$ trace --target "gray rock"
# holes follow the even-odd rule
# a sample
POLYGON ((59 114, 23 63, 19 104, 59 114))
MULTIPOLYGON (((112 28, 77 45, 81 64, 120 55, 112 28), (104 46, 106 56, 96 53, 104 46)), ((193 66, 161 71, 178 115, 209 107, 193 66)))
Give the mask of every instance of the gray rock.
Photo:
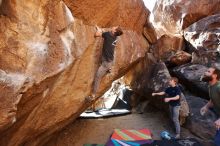
POLYGON ((171 74, 172 74, 177 77, 180 81, 182 83, 186 86, 188 90, 202 98, 209 99, 208 92, 208 84, 204 82, 200 81, 200 79, 203 74, 207 69, 208 68, 202 65, 197 64, 193 64, 189 63, 191 64, 186 64, 172 69, 171 74))
MULTIPOLYGON (((159 92, 164 91, 165 88, 168 87, 168 81, 170 77, 171 77, 169 72, 164 62, 159 62, 161 63, 156 64, 152 72, 150 80, 147 84, 149 89, 154 92, 159 92)), ((153 96, 155 97, 149 96, 150 103, 152 104, 158 108, 163 110, 167 110, 168 112, 168 104, 164 103, 164 100, 163 100, 165 96, 153 96)))
POLYGON ((190 109, 190 115, 187 119, 185 126, 185 128, 189 129, 193 134, 204 140, 209 140, 213 139, 215 134, 216 130, 214 126, 214 122, 217 118, 217 116, 210 110, 203 116, 201 116, 200 111, 200 110, 208 101, 204 99, 198 97, 192 96, 186 96, 186 99, 189 105, 190 109))

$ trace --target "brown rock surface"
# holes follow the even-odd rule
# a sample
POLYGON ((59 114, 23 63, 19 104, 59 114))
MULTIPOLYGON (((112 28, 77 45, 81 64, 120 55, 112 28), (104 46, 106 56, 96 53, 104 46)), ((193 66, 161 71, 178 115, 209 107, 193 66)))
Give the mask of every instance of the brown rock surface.
POLYGON ((126 28, 127 29, 135 30, 139 32, 142 32, 147 17, 149 13, 150 12, 146 9, 142 0, 138 0, 134 2, 133 0, 110 0, 112 1, 104 0, 94 0, 96 1, 90 0, 73 0, 75 1, 68 0, 64 0, 68 7, 73 11, 73 15, 78 18, 82 19, 85 22, 89 24, 94 24, 94 23, 103 27, 108 27, 116 25, 119 25, 126 28))
POLYGON ((157 39, 156 31, 155 30, 151 22, 150 23, 148 18, 147 21, 144 26, 144 32, 143 33, 146 38, 149 42, 151 44, 152 44, 156 43, 157 39))
POLYGON ((184 51, 177 51, 175 55, 174 53, 173 57, 172 55, 168 61, 171 65, 175 66, 179 66, 190 62, 192 57, 191 56, 190 54, 184 51))
POLYGON ((195 59, 195 56, 193 62, 197 62, 196 61, 199 63, 207 64, 220 61, 220 28, 220 14, 216 14, 202 19, 195 23, 191 25, 187 28, 184 31, 184 36, 187 41, 193 46, 196 52, 196 54, 198 59, 195 59))
POLYGON ((0 127, 1 133, 0 146, 33 145, 39 146, 44 143, 51 134, 60 129, 75 119, 89 105, 84 103, 84 98, 89 95, 96 70, 101 48, 102 40, 93 38, 95 30, 92 25, 96 24, 105 27, 121 24, 126 28, 124 35, 120 37, 116 50, 113 72, 103 79, 99 92, 99 96, 110 86, 112 81, 125 73, 128 68, 139 59, 144 56, 148 48, 148 43, 140 33, 143 29, 143 25, 146 21, 147 17, 145 17, 147 12, 141 1, 122 1, 119 3, 111 3, 106 7, 107 1, 100 0, 92 1, 65 1, 69 4, 76 4, 76 7, 71 7, 72 13, 63 2, 58 0, 54 1, 49 0, 45 1, 31 1, 25 0, 17 1, 11 0, 9 1, 3 0, 0 6, 0 70, 0 84, 1 98, 0 107, 0 127), (99 10, 96 14, 97 18, 93 18, 94 15, 93 10, 99 10), (125 12, 117 17, 118 10, 125 12), (94 21, 87 24, 89 18, 94 21), (76 16, 82 20, 77 19, 72 16, 76 16), (91 2, 97 5, 90 5, 91 2), (89 5, 92 9, 87 9, 89 5), (117 16, 116 20, 112 19, 117 16))
POLYGON ((159 37, 165 34, 173 36, 182 34, 182 30, 184 29, 195 22, 207 16, 218 13, 220 12, 220 1, 218 0, 195 0, 191 1, 185 0, 158 0, 155 5, 153 12, 154 18, 154 22, 153 24, 159 37))
POLYGON ((165 61, 169 60, 170 57, 174 55, 177 51, 182 50, 184 46, 183 45, 183 38, 181 37, 173 37, 166 35, 161 36, 159 39, 158 39, 156 43, 151 46, 151 50, 156 58, 160 60, 165 61))
POLYGON ((202 19, 191 25, 187 28, 184 31, 184 35, 185 39, 193 45, 196 49, 201 51, 205 50, 210 51, 217 51, 220 42, 219 37, 220 39, 220 33, 219 35, 220 30, 219 29, 220 25, 219 20, 220 22, 220 14, 216 14, 202 19))

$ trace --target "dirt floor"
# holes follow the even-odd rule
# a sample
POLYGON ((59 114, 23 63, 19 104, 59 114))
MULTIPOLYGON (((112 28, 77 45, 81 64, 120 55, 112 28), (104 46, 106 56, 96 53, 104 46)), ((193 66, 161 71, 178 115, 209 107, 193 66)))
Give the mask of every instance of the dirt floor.
MULTIPOLYGON (((147 128, 151 130, 153 134, 153 139, 160 139, 160 132, 166 130, 167 130, 172 133, 174 132, 172 128, 172 124, 170 122, 167 115, 166 115, 160 111, 158 111, 155 109, 148 109, 148 111, 146 111, 142 114, 134 113, 128 115, 109 118, 99 119, 79 119, 77 120, 73 123, 69 125, 62 131, 56 134, 45 146, 83 146, 83 144, 105 144, 112 133, 114 129, 125 129, 123 128, 130 129, 138 129, 147 128)), ((186 137, 195 137, 189 133, 186 129, 182 128, 182 130, 181 137, 185 138, 186 137)))

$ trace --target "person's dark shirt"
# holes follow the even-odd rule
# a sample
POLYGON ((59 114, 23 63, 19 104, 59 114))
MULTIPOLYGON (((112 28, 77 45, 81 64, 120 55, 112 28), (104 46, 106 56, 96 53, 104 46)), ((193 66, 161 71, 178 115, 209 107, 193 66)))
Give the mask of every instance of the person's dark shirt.
MULTIPOLYGON (((173 87, 170 87, 166 88, 165 93, 169 96, 166 98, 172 98, 176 96, 181 94, 181 91, 179 87, 177 86, 173 87)), ((169 104, 172 106, 180 106, 180 99, 176 100, 173 100, 169 101, 169 104)))
POLYGON ((110 32, 105 32, 103 33, 102 34, 103 39, 104 37, 104 41, 102 51, 102 57, 103 61, 105 61, 110 62, 114 60, 114 51, 116 44, 117 38, 118 37, 114 35, 110 32))

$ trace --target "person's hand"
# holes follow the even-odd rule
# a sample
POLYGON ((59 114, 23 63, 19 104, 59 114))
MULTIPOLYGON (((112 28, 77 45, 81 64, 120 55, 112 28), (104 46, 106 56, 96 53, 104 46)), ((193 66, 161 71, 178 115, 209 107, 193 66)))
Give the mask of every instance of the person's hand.
POLYGON ((220 128, 220 118, 216 121, 214 122, 216 123, 214 123, 217 130, 219 130, 220 128))
POLYGON ((112 67, 110 67, 108 71, 111 73, 112 71, 112 67))
POLYGON ((170 101, 170 99, 169 98, 165 98, 164 100, 166 103, 170 101))
POLYGON ((200 80, 201 82, 203 79, 204 75, 205 74, 201 75, 200 80))
POLYGON ((97 31, 99 28, 96 24, 95 27, 97 31))
POLYGON ((205 106, 204 106, 200 109, 200 114, 203 116, 206 112, 207 114, 208 108, 205 106))
POLYGON ((95 27, 98 32, 102 32, 102 30, 103 29, 99 28, 96 24, 95 27))
POLYGON ((157 93, 152 93, 152 96, 155 96, 156 94, 157 93))

